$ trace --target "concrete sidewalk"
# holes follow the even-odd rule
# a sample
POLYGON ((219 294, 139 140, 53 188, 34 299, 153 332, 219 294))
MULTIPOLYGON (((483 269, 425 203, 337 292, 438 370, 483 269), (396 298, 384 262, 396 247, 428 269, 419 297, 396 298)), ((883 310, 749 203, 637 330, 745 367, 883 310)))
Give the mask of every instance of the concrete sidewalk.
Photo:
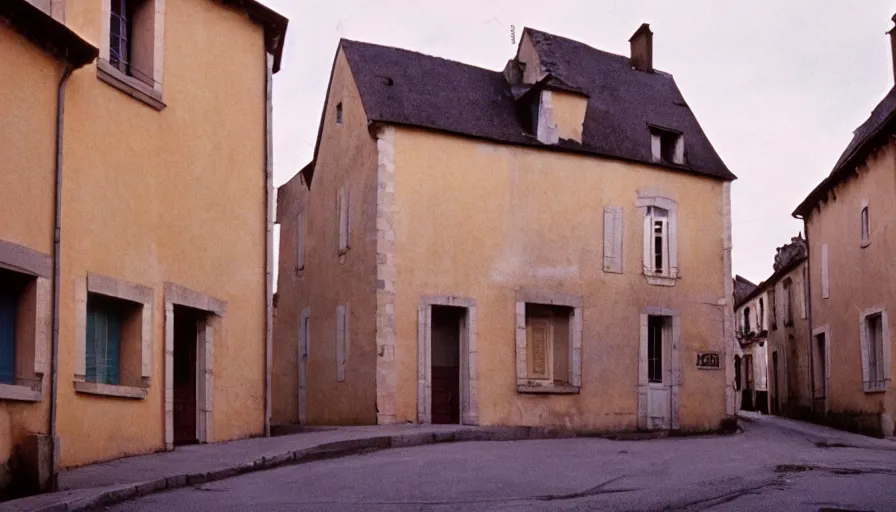
POLYGON ((394 447, 403 447, 445 442, 470 441, 495 441, 573 437, 574 432, 558 429, 526 427, 472 427, 456 425, 422 425, 405 424, 390 426, 328 427, 295 434, 265 438, 256 438, 213 444, 184 446, 172 451, 125 458, 63 471, 60 475, 60 491, 0 503, 0 512, 47 511, 55 512, 89 510, 150 493, 232 477, 244 473, 328 458, 353 455, 394 447))
POLYGON ((747 422, 773 426, 790 431, 794 434, 804 438, 819 447, 842 447, 896 451, 896 439, 892 438, 882 439, 857 434, 822 425, 776 416, 747 411, 738 411, 738 419, 747 422))

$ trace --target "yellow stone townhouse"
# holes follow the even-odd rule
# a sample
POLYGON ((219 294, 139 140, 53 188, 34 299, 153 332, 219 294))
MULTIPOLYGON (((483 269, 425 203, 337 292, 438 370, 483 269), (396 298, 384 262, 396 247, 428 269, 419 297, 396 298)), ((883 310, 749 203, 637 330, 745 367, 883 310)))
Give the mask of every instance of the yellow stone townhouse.
POLYGON ((272 275, 271 75, 279 70, 287 20, 256 1, 166 0, 4 0, 0 5, 0 145, 5 153, 0 165, 0 487, 16 493, 49 489, 59 469, 130 455, 173 449, 181 443, 212 442, 265 434, 268 423, 272 275))
POLYGON ((313 161, 278 191, 278 219, 281 229, 278 315, 275 324, 273 422, 285 424, 388 424, 400 422, 548 426, 594 431, 651 430, 711 431, 734 413, 733 332, 730 201, 731 173, 711 145, 670 74, 654 68, 652 33, 646 23, 631 37, 631 56, 614 55, 566 38, 527 28, 503 73, 397 48, 342 39, 336 52, 313 161))

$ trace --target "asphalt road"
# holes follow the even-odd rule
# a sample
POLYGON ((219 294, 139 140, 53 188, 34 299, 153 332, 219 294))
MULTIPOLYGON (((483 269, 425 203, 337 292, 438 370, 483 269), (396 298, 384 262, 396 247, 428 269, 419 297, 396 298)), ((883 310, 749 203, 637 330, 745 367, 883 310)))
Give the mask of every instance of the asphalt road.
POLYGON ((538 441, 458 443, 390 450, 364 455, 286 467, 149 496, 113 507, 113 511, 319 511, 330 510, 363 511, 608 510, 645 511, 657 510, 770 511, 896 511, 896 451, 880 448, 819 447, 810 436, 766 422, 747 424, 744 433, 732 436, 675 438, 646 441, 615 441, 587 438, 538 441))

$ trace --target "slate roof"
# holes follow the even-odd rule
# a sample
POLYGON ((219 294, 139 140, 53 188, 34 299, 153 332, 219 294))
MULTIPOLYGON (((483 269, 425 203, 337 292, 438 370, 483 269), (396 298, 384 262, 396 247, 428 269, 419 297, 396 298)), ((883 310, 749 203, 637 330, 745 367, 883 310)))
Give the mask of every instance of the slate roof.
POLYGON ((734 281, 734 300, 736 305, 744 302, 744 298, 751 294, 758 286, 740 275, 736 275, 734 281))
POLYGON ((793 216, 805 216, 821 200, 826 196, 828 191, 844 179, 861 162, 867 157, 869 152, 887 140, 887 134, 894 132, 894 118, 896 118, 896 87, 893 87, 878 105, 874 109, 869 118, 854 131, 854 136, 838 160, 830 174, 818 184, 793 212, 793 216))
POLYGON ((340 43, 355 79, 369 121, 421 127, 503 143, 541 147, 547 149, 599 155, 648 163, 723 180, 736 179, 715 151, 682 96, 671 75, 661 72, 645 72, 632 69, 629 58, 597 50, 579 42, 527 28, 524 33, 529 35, 540 57, 544 70, 569 88, 580 90, 589 96, 582 143, 563 139, 556 145, 543 144, 525 129, 517 118, 513 87, 505 78, 503 73, 402 49, 342 39, 340 43), (657 164, 651 159, 650 124, 684 133, 687 165, 657 164))

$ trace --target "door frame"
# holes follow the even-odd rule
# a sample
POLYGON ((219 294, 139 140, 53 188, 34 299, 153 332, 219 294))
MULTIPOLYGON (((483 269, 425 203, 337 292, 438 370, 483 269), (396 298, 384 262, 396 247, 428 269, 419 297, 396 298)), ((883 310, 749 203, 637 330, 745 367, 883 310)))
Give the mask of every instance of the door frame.
POLYGON ((810 369, 812 397, 812 409, 815 410, 815 402, 820 399, 823 400, 822 413, 826 414, 829 412, 830 396, 830 364, 831 342, 831 330, 829 325, 825 324, 812 330, 810 349, 810 369), (825 353, 821 356, 824 362, 824 375, 820 376, 823 387, 821 396, 818 395, 819 390, 815 389, 815 382, 816 378, 815 373, 815 352, 817 348, 817 336, 823 333, 825 341, 825 353))
POLYGON ((431 364, 431 348, 432 306, 448 306, 466 309, 460 328, 459 353, 460 395, 460 423, 466 425, 479 425, 477 387, 478 373, 476 361, 476 302, 473 298, 452 296, 424 296, 420 301, 418 308, 418 379, 417 402, 417 421, 421 424, 428 424, 432 423, 431 398, 432 385, 431 364))
POLYGON ((212 416, 214 387, 214 351, 215 331, 226 313, 227 303, 221 300, 174 283, 166 282, 164 286, 164 326, 165 330, 164 343, 165 364, 164 421, 165 449, 169 451, 174 450, 173 401, 174 363, 174 305, 185 306, 209 313, 205 321, 197 324, 197 353, 196 357, 197 369, 196 405, 197 421, 197 442, 206 443, 213 439, 213 420, 212 416))
POLYGON ((648 377, 648 316, 660 316, 671 317, 671 346, 669 350, 670 377, 670 422, 671 430, 680 430, 680 311, 664 307, 645 307, 640 314, 640 344, 638 367, 638 428, 642 430, 649 430, 648 397, 650 385, 648 377))

